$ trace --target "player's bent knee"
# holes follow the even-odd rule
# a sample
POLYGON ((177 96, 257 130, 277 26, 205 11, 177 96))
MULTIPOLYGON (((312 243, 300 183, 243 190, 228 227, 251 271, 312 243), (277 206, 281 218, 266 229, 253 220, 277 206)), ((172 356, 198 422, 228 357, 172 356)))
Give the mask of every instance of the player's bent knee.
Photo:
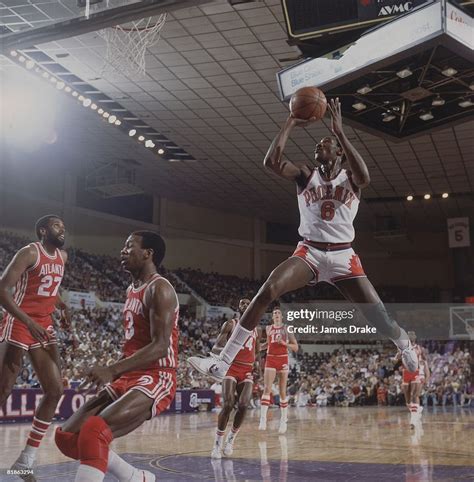
POLYGON ((103 418, 96 416, 92 416, 85 422, 80 431, 78 440, 79 452, 79 456, 81 463, 92 466, 105 473, 107 472, 109 445, 114 437, 108 424, 103 418))
POLYGON ((61 452, 66 456, 73 459, 78 460, 79 458, 79 453, 78 442, 79 434, 77 433, 68 432, 64 431, 60 427, 56 429, 55 436, 55 441, 56 445, 61 452))

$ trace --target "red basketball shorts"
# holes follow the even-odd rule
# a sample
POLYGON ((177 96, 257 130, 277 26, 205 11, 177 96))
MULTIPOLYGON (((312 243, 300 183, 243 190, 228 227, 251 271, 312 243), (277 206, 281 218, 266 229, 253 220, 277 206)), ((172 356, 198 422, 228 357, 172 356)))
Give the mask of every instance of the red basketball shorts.
POLYGON ((177 385, 176 377, 176 373, 173 369, 168 371, 162 370, 137 370, 125 374, 110 384, 106 385, 103 390, 107 392, 113 400, 116 400, 131 390, 136 390, 141 392, 153 400, 151 414, 151 418, 168 409, 174 399, 177 385))
POLYGON ((267 355, 266 359, 265 368, 272 368, 276 369, 277 372, 284 371, 288 371, 289 369, 288 360, 288 356, 285 355, 281 356, 271 355, 267 355))
MULTIPOLYGON (((28 351, 42 346, 40 342, 31 335, 31 333, 24 323, 7 314, 0 323, 0 342, 4 341, 28 351)), ((50 315, 43 317, 31 317, 33 320, 47 330, 50 336, 50 340, 44 344, 48 345, 57 344, 57 341, 52 319, 50 315)))
POLYGON ((226 374, 224 378, 226 379, 230 379, 234 380, 238 384, 245 382, 249 382, 253 383, 253 365, 241 364, 237 363, 233 363, 230 367, 226 374))
POLYGON ((405 384, 416 383, 420 383, 421 381, 419 374, 419 369, 414 372, 410 372, 404 368, 403 373, 403 383, 405 384))

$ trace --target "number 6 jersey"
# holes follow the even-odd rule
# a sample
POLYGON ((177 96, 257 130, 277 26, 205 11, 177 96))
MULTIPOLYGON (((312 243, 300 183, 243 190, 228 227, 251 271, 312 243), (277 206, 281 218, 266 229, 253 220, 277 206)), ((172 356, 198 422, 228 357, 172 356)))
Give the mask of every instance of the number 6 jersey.
POLYGON ((322 178, 319 168, 315 168, 312 173, 305 188, 303 189, 298 188, 298 201, 300 216, 299 235, 305 239, 317 242, 330 243, 349 243, 353 241, 355 234, 353 223, 357 213, 360 201, 359 196, 359 191, 353 183, 348 172, 343 168, 336 177, 329 182, 322 178))
POLYGON ((33 318, 43 318, 52 314, 55 308, 58 291, 64 275, 64 262, 60 250, 56 249, 54 255, 49 255, 39 241, 31 244, 36 248, 38 256, 35 264, 23 273, 16 285, 13 297, 16 304, 27 314, 33 318))

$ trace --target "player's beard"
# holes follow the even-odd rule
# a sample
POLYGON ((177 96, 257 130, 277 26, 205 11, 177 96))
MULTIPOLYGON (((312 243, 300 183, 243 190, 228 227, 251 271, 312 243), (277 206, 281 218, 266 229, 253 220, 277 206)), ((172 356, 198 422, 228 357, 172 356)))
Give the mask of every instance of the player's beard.
POLYGON ((54 236, 50 234, 48 234, 47 239, 48 242, 57 248, 61 248, 63 247, 65 243, 65 239, 63 240, 59 239, 59 238, 54 236))

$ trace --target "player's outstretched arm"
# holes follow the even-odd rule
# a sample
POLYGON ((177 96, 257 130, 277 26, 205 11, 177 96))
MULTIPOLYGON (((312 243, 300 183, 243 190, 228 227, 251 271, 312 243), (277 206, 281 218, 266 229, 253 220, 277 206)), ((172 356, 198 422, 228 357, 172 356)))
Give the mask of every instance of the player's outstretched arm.
POLYGON ((279 133, 273 141, 264 159, 264 166, 279 176, 289 180, 298 182, 298 184, 305 185, 307 180, 311 174, 310 170, 306 167, 299 167, 290 161, 283 158, 283 152, 292 129, 296 126, 303 126, 313 121, 313 119, 306 121, 294 118, 290 115, 285 122, 279 133))
POLYGON ((49 340, 49 335, 47 331, 31 319, 15 302, 12 293, 14 287, 25 271, 34 266, 37 260, 37 252, 35 248, 31 246, 26 246, 18 251, 10 263, 5 270, 0 278, 0 303, 9 314, 26 325, 30 331, 33 337, 42 343, 49 340))
POLYGON ((211 351, 213 352, 211 353, 219 354, 222 350, 226 344, 228 338, 232 330, 233 326, 233 321, 231 320, 227 320, 222 327, 215 344, 211 351))
POLYGON ((344 152, 350 168, 353 183, 360 189, 367 187, 370 183, 370 177, 367 166, 362 157, 346 136, 343 129, 342 122, 341 104, 340 103, 339 98, 329 100, 328 107, 331 114, 331 126, 333 134, 336 136, 344 152))

